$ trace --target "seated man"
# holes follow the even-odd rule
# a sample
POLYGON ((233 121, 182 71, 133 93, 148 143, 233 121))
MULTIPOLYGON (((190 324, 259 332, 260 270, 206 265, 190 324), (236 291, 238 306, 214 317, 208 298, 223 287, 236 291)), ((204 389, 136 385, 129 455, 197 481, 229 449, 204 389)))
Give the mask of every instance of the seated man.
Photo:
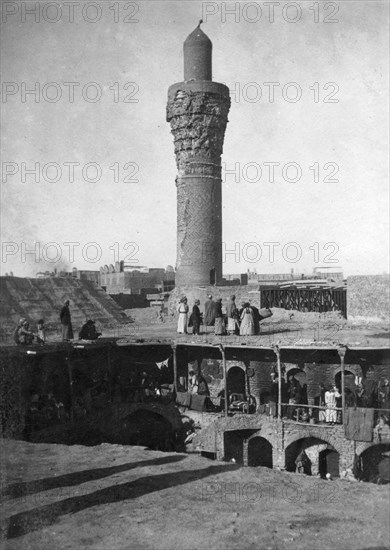
POLYGON ((102 333, 98 333, 95 326, 95 322, 92 320, 88 320, 82 327, 79 333, 79 339, 86 340, 96 340, 101 334, 102 333))
POLYGON ((19 344, 24 345, 29 345, 33 343, 34 337, 34 333, 29 330, 29 324, 27 320, 24 320, 21 326, 18 330, 18 335, 17 333, 19 344))

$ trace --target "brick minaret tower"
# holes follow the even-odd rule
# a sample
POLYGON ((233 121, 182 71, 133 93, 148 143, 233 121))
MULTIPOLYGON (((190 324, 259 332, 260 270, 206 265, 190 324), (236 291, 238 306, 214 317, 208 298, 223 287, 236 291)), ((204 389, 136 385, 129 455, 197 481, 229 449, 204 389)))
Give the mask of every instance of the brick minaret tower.
POLYGON ((198 26, 187 38, 184 43, 184 82, 173 84, 168 91, 167 120, 171 125, 174 142, 178 174, 176 179, 177 193, 177 261, 176 286, 218 284, 222 279, 222 204, 221 181, 221 156, 230 103, 229 89, 224 85, 212 81, 212 43, 200 28, 201 21, 198 26))

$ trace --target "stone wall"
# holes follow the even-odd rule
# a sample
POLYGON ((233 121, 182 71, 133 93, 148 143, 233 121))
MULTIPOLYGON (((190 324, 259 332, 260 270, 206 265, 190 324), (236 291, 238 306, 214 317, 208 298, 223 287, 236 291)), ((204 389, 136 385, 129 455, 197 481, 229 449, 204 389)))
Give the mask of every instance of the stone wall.
POLYGON ((365 318, 368 320, 373 319, 383 321, 389 320, 390 304, 389 275, 373 275, 371 276, 352 276, 348 277, 347 282, 348 318, 353 317, 365 318))
POLYGON ((269 443, 272 447, 272 468, 289 469, 295 469, 295 459, 301 449, 305 449, 311 461, 312 469, 312 475, 317 475, 319 467, 319 453, 324 450, 335 450, 339 455, 339 471, 341 477, 348 477, 353 468, 355 457, 378 443, 374 441, 366 443, 349 440, 345 437, 343 425, 332 426, 306 425, 269 418, 264 415, 246 415, 242 414, 231 417, 220 417, 199 432, 194 441, 198 450, 214 453, 218 460, 233 460, 248 466, 249 456, 248 451, 251 441, 256 438, 261 438, 269 443))

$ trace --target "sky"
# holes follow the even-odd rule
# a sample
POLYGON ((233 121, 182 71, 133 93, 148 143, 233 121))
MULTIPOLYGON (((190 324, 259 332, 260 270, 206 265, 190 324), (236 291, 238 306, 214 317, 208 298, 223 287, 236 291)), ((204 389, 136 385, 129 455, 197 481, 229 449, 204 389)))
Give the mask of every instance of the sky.
POLYGON ((176 168, 172 135, 166 119, 167 87, 183 80, 183 42, 203 17, 202 29, 213 42, 213 80, 224 83, 231 89, 231 105, 222 158, 223 190, 223 269, 226 274, 256 269, 258 273, 310 273, 314 267, 341 267, 346 275, 377 274, 389 271, 388 94, 388 1, 289 2, 246 2, 148 1, 2 2, 2 52, 1 147, 2 153, 1 272, 30 277, 43 269, 96 269, 119 260, 152 267, 176 265, 176 168))

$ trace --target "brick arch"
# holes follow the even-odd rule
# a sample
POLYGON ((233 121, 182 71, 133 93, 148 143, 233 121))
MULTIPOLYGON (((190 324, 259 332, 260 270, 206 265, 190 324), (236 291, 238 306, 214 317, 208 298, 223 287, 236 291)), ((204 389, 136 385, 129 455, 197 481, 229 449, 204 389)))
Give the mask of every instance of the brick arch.
POLYGON ((244 371, 244 373, 246 372, 246 368, 244 363, 240 361, 235 362, 233 361, 232 360, 231 364, 227 364, 227 373, 231 368, 235 368, 235 367, 239 368, 244 371))
POLYGON ((249 445, 249 441, 257 437, 260 437, 264 439, 269 443, 270 443, 273 449, 277 448, 277 437, 269 437, 268 434, 265 434, 261 432, 261 430, 257 431, 259 432, 256 432, 250 436, 247 440, 248 445, 249 445))
POLYGON ((174 430, 180 430, 183 424, 182 417, 178 410, 172 405, 166 405, 155 403, 134 403, 122 408, 119 415, 122 420, 126 417, 131 416, 140 411, 152 412, 159 415, 169 422, 174 430))
POLYGON ((343 450, 342 445, 342 441, 336 438, 330 437, 328 435, 317 429, 303 430, 300 433, 296 434, 285 440, 284 447, 284 451, 293 443, 301 439, 307 439, 313 437, 321 440, 330 445, 342 456, 343 450))
POLYGON ((356 448, 355 453, 358 456, 360 456, 363 452, 372 447, 382 445, 386 445, 389 443, 385 442, 380 443, 378 442, 367 442, 363 443, 359 443, 356 448))
POLYGON ((292 364, 291 366, 287 367, 286 368, 286 376, 292 370, 297 370, 301 372, 306 373, 306 372, 305 368, 301 368, 298 364, 292 364))
MULTIPOLYGON (((362 376, 363 374, 362 369, 360 365, 345 365, 345 369, 346 373, 348 371, 355 375, 356 376, 362 376)), ((342 371, 342 367, 340 366, 339 366, 334 369, 334 377, 339 373, 342 371)))

